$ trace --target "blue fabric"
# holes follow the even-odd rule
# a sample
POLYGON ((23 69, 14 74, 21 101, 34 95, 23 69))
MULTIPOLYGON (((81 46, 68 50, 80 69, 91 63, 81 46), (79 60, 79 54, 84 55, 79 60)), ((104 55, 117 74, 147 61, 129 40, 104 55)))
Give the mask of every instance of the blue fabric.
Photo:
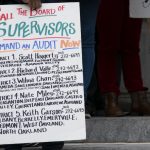
POLYGON ((80 0, 81 14, 81 27, 82 41, 82 45, 83 63, 83 68, 84 86, 85 96, 86 98, 88 88, 90 83, 93 71, 95 59, 95 31, 96 19, 98 8, 100 1, 101 0, 80 0))

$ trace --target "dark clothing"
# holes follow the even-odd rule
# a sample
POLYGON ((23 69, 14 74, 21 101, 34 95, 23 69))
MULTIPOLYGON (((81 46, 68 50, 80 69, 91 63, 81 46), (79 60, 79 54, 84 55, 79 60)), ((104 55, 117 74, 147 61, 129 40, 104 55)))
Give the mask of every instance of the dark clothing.
POLYGON ((22 0, 0 0, 0 4, 5 4, 3 5, 8 4, 19 4, 23 3, 22 0))
POLYGON ((20 144, 15 144, 13 145, 6 145, 4 146, 5 150, 22 150, 22 145, 20 144))
POLYGON ((42 145, 42 150, 62 150, 64 145, 64 142, 46 142, 48 143, 44 143, 40 144, 42 145))
MULTIPOLYGON (((42 146, 42 150, 61 150, 63 148, 64 144, 64 142, 47 142, 45 143, 41 143, 40 145, 42 146)), ((20 144, 14 144, 12 145, 13 144, 4 146, 5 148, 5 150, 22 150, 22 145, 20 144)))
POLYGON ((129 0, 102 0, 98 14, 97 24, 98 46, 97 50, 98 58, 98 79, 100 90, 103 93, 114 92, 118 95, 120 93, 118 84, 117 65, 118 55, 121 56, 122 69, 123 71, 125 85, 128 91, 131 92, 137 91, 141 91, 144 89, 141 74, 141 69, 139 53, 139 48, 141 28, 142 21, 141 19, 137 19, 129 18, 129 0))

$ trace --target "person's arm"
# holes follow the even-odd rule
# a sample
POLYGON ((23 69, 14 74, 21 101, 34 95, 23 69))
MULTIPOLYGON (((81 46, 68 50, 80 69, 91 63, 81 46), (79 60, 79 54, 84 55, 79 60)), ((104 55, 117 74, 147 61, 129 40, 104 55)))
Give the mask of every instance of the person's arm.
POLYGON ((31 9, 36 9, 40 8, 42 4, 41 1, 42 0, 22 0, 23 2, 28 4, 31 9))

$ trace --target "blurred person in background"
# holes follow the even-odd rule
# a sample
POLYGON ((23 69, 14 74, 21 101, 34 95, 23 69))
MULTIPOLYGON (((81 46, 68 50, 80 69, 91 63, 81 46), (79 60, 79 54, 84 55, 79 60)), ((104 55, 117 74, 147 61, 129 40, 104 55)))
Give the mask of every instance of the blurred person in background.
POLYGON ((118 103, 118 98, 120 91, 118 83, 117 66, 119 56, 121 59, 121 65, 123 73, 124 81, 126 87, 131 97, 132 102, 131 107, 131 113, 135 113, 139 115, 150 115, 150 105, 148 101, 147 94, 147 88, 143 84, 141 69, 140 58, 139 53, 140 49, 139 47, 141 31, 142 19, 134 19, 129 17, 129 0, 114 0, 116 1, 108 0, 101 0, 101 4, 99 8, 97 23, 97 55, 98 61, 97 59, 98 82, 100 90, 104 97, 105 101, 105 115, 114 117, 123 116, 127 114, 122 111, 118 103))

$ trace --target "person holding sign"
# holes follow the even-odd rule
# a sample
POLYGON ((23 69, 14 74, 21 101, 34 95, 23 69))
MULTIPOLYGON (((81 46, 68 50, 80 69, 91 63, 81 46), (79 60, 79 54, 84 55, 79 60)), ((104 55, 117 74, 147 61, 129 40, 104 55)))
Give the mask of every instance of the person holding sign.
POLYGON ((121 109, 118 104, 118 96, 120 92, 119 87, 117 81, 117 64, 118 56, 121 56, 122 67, 124 78, 125 85, 131 97, 132 103, 131 112, 144 115, 150 115, 150 105, 148 102, 146 93, 148 88, 144 87, 141 73, 141 69, 139 53, 140 48, 139 47, 141 29, 142 19, 134 19, 129 17, 129 0, 114 0, 116 1, 108 0, 102 0, 99 10, 97 23, 98 43, 97 53, 98 55, 98 80, 101 93, 103 93, 105 100, 106 105, 105 106, 105 110, 106 116, 112 116, 116 117, 118 116, 122 116, 126 114, 121 109))

